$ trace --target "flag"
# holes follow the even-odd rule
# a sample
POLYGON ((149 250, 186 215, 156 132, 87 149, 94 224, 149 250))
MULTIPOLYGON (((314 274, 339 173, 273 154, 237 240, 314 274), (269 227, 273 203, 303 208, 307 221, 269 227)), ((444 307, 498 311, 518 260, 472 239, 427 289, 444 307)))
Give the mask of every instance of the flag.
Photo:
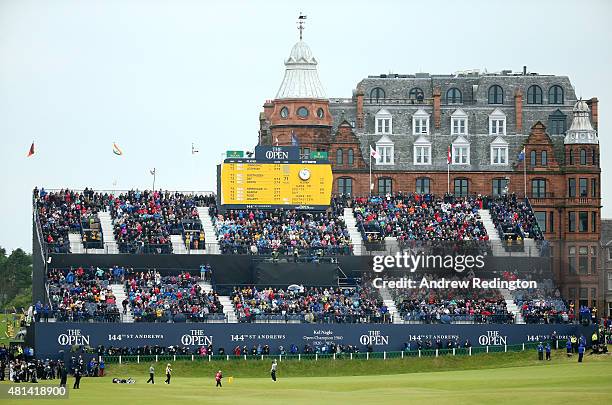
POLYGON ((299 146, 299 143, 297 138, 293 130, 291 132, 291 142, 292 146, 299 146))
POLYGON ((518 160, 519 162, 524 161, 525 157, 525 146, 521 151, 518 156, 518 160))
POLYGON ((156 172, 156 171, 155 167, 154 169, 150 170, 150 174, 154 176, 155 176, 156 172))
POLYGON ((378 160, 380 159, 380 154, 374 149, 370 146, 370 156, 378 160))
POLYGON ((123 153, 116 143, 113 143, 113 145, 112 149, 114 154, 120 156, 123 154, 123 153))
POLYGON ((300 14, 298 18, 299 20, 303 20, 307 19, 307 16, 305 15, 300 14))
POLYGON ((33 141, 31 145, 31 146, 27 154, 27 157, 32 157, 30 156, 34 155, 35 151, 35 146, 33 141))
POLYGON ((192 142, 192 146, 191 151, 192 155, 196 153, 199 153, 199 150, 196 149, 194 144, 192 142))
POLYGON ((452 161, 452 156, 451 147, 449 144, 447 151, 447 165, 450 165, 452 161))
POLYGON ((275 139, 275 144, 277 147, 279 142, 278 141, 278 136, 276 136, 275 139))

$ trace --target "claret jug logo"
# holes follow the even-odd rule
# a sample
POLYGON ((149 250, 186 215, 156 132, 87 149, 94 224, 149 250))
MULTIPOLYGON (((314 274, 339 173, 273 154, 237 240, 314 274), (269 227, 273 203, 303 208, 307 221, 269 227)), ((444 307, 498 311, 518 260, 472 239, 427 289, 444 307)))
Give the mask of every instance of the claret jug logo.
POLYGON ((57 340, 59 345, 63 346, 84 345, 90 345, 90 336, 82 334, 80 329, 68 329, 65 334, 60 334, 57 340))
POLYGON ((184 346, 195 346, 212 345, 213 341, 212 335, 205 335, 204 330, 198 329, 196 330, 190 330, 188 334, 183 335, 181 338, 181 344, 184 346))

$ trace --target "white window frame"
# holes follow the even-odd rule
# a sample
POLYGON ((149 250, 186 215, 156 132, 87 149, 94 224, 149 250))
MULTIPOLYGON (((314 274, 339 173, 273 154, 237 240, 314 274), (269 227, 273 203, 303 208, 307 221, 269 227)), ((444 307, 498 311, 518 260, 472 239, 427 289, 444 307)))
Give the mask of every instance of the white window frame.
POLYGON ((456 109, 451 115, 451 135, 459 136, 468 134, 468 115, 461 109, 456 109), (461 132, 461 122, 463 122, 463 132, 461 132))
POLYGON ((414 135, 429 135, 430 126, 430 122, 429 115, 423 109, 419 109, 413 114, 412 119, 412 131, 414 135), (417 129, 418 126, 418 131, 417 129))
POLYGON ((468 141, 464 138, 460 136, 452 144, 452 160, 451 164, 456 165, 470 165, 470 145, 468 141), (465 162, 463 161, 463 157, 465 157, 465 162))
POLYGON ((386 109, 382 109, 376 113, 375 118, 375 134, 392 134, 393 130, 392 116, 386 109))
POLYGON ((425 144, 414 144, 414 165, 431 165, 431 145, 425 144), (418 159, 421 158, 421 161, 418 159), (418 153, 421 151, 422 153, 418 153))
POLYGON ((376 150, 380 156, 376 164, 379 165, 394 165, 394 148, 393 144, 376 144, 376 150))
POLYGON ((509 163, 508 159, 509 155, 509 151, 508 144, 502 137, 498 137, 490 143, 490 164, 496 166, 507 166, 509 163), (495 162, 496 154, 498 150, 502 151, 503 162, 495 162))
POLYGON ((498 135, 498 136, 507 134, 506 126, 507 122, 506 115, 499 109, 495 109, 489 116, 489 135, 498 135))

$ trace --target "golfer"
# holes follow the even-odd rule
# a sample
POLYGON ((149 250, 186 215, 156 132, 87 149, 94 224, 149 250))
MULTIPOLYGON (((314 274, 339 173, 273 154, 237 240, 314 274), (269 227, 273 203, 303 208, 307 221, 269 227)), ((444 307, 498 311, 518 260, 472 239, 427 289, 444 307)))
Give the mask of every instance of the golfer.
POLYGON ((149 369, 149 376, 150 376, 146 383, 147 383, 151 382, 152 384, 156 383, 154 381, 154 367, 152 363, 149 369))
POLYGON ((170 384, 172 369, 170 363, 168 363, 166 369, 166 377, 165 383, 170 384))
POLYGON ((272 380, 275 382, 277 381, 276 375, 277 367, 277 362, 275 359, 272 364, 271 369, 270 371, 272 380))
POLYGON ((216 387, 222 387, 222 383, 221 382, 223 377, 222 374, 221 370, 218 370, 218 371, 215 376, 216 383, 216 387))

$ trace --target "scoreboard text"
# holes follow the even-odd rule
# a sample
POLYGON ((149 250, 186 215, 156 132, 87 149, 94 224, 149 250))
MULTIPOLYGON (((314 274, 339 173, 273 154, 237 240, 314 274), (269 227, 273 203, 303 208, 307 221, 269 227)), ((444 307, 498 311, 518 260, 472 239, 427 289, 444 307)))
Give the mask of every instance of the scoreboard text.
POLYGON ((303 206, 310 208, 321 208, 329 206, 331 198, 333 178, 330 164, 310 163, 280 163, 276 162, 262 163, 251 160, 236 161, 221 163, 221 205, 230 206, 258 206, 274 208, 281 206, 303 206))

